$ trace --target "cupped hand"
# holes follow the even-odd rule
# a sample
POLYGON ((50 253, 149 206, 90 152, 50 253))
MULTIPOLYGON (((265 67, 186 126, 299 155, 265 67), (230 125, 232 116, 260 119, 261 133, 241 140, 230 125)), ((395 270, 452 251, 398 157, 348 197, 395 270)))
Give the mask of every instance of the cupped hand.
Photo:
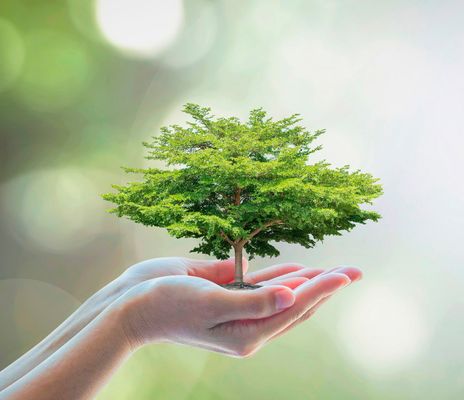
MULTIPOLYGON (((235 264, 234 258, 230 258, 225 260, 201 260, 179 257, 164 257, 160 258, 149 259, 135 264, 128 268, 119 278, 132 286, 147 280, 160 277, 176 275, 191 276, 202 278, 218 284, 224 284, 233 281, 235 264)), ((279 276, 293 272, 297 272, 306 268, 302 265, 297 263, 288 263, 275 265, 247 275, 248 263, 245 257, 242 261, 244 276, 244 280, 248 282, 258 282, 278 278, 279 276)), ((311 272, 305 271, 311 277, 324 271, 320 269, 311 269, 311 272)))
MULTIPOLYGON (((126 270, 121 277, 126 283, 130 282, 128 289, 144 281, 158 277, 178 275, 199 277, 218 284, 233 283, 235 263, 234 258, 223 260, 202 260, 179 257, 163 257, 146 260, 133 265, 126 270)), ((362 279, 362 273, 357 267, 336 267, 326 271, 320 268, 311 268, 299 263, 281 263, 252 272, 248 273, 248 260, 244 257, 242 261, 245 282, 263 285, 283 285, 294 289, 299 285, 319 275, 337 272, 346 275, 352 283, 362 279)), ((322 304, 329 300, 331 296, 327 296, 314 306, 307 309, 298 319, 281 331, 275 334, 272 338, 278 337, 313 315, 322 304)))
MULTIPOLYGON (((265 343, 284 333, 308 317, 338 289, 361 276, 360 271, 353 268, 340 268, 327 272, 320 269, 310 269, 300 264, 281 264, 245 274, 245 281, 262 285, 260 289, 231 291, 219 285, 233 281, 235 260, 209 261, 180 258, 160 258, 145 261, 134 265, 91 297, 66 320, 41 342, 0 373, 0 398, 91 398, 107 378, 128 355, 134 349, 145 343, 154 342, 169 342, 187 344, 238 357, 243 357, 254 353, 265 343)), ((243 265, 245 272, 248 266, 245 259, 243 265)))
POLYGON ((189 269, 200 275, 187 274, 147 280, 136 286, 118 302, 123 312, 123 325, 130 345, 134 348, 149 342, 170 342, 190 345, 238 357, 243 357, 254 353, 269 340, 281 334, 307 318, 322 302, 339 289, 360 278, 360 271, 354 268, 341 268, 325 273, 320 270, 309 270, 300 265, 293 265, 288 273, 282 273, 288 266, 276 266, 247 275, 246 281, 263 284, 262 288, 251 290, 227 290, 215 283, 227 283, 230 277, 224 271, 227 267, 220 272, 213 266, 202 267, 200 262, 189 269), (216 282, 206 279, 215 274, 216 282))

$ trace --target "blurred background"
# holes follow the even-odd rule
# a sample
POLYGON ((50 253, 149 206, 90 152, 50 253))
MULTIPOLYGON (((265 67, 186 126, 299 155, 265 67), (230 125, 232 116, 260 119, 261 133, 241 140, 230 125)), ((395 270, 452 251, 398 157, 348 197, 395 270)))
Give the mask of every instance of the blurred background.
POLYGON ((166 345, 146 347, 131 358, 100 395, 100 399, 339 399, 461 399, 464 392, 464 321, 462 231, 464 224, 463 150, 464 96, 464 4, 460 1, 343 1, 83 0, 51 1, 1 0, 0 13, 0 368, 4 367, 44 337, 89 296, 136 261, 159 256, 187 256, 195 241, 171 239, 164 230, 144 228, 104 212, 109 207, 99 195, 110 190, 110 185, 128 180, 119 166, 147 167, 141 142, 158 133, 160 126, 186 121, 179 109, 188 101, 211 107, 216 115, 245 116, 250 109, 261 106, 276 118, 299 112, 310 129, 327 128, 320 142, 324 148, 313 160, 326 159, 337 166, 349 164, 380 177, 386 194, 374 206, 384 217, 378 224, 368 223, 341 237, 330 238, 311 250, 282 243, 280 258, 252 260, 252 271, 277 262, 298 262, 319 268, 354 264, 364 269, 365 279, 338 295, 308 322, 264 348, 251 359, 237 360, 194 349, 166 345))

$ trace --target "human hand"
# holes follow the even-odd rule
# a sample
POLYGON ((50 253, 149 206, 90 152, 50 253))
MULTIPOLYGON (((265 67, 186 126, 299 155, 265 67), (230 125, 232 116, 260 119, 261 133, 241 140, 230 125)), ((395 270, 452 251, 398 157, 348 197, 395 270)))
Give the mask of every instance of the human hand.
POLYGON ((148 342, 169 342, 187 344, 238 357, 243 357, 254 353, 265 343, 290 329, 310 315, 339 288, 360 277, 360 271, 353 268, 340 268, 327 272, 317 269, 309 269, 299 264, 280 264, 244 275, 247 282, 261 284, 262 288, 253 290, 229 291, 219 285, 233 280, 235 260, 205 261, 176 258, 153 259, 135 265, 93 296, 51 334, 1 373, 0 399, 25 398, 91 398, 136 347, 148 342), (68 385, 72 376, 73 384, 68 385))
MULTIPOLYGON (((230 283, 234 278, 234 274, 235 262, 233 257, 225 260, 202 260, 179 257, 160 257, 146 260, 135 264, 127 269, 118 279, 123 282, 126 290, 144 281, 160 277, 176 275, 193 276, 205 279, 218 284, 230 283)), ((295 263, 287 263, 275 265, 247 274, 248 266, 248 260, 244 257, 242 261, 244 276, 244 281, 249 282, 253 281, 256 283, 260 281, 275 279, 283 275, 293 272, 297 272, 304 269, 304 275, 300 275, 289 276, 288 279, 299 278, 312 277, 322 272, 322 269, 309 269, 301 264, 295 263)))
POLYGON ((150 342, 169 342, 186 344, 238 357, 247 356, 257 351, 263 344, 304 320, 310 315, 312 310, 336 291, 351 282, 350 276, 356 281, 360 276, 360 271, 354 268, 341 268, 327 273, 302 268, 286 274, 275 276, 271 270, 279 270, 280 266, 276 266, 264 272, 249 274, 247 281, 263 284, 262 288, 253 290, 231 291, 223 288, 206 279, 190 276, 171 276, 146 281, 138 285, 118 302, 123 312, 123 322, 128 340, 133 349, 150 342), (271 278, 263 282, 257 281, 259 276, 271 278), (304 275, 312 276, 316 273, 320 275, 308 280, 304 275))
MULTIPOLYGON (((88 299, 68 318, 48 336, 9 366, 1 372, 0 381, 0 391, 13 383, 32 370, 67 343, 106 310, 116 300, 137 285, 145 281, 156 278, 175 275, 186 276, 194 276, 209 280, 218 284, 231 282, 234 276, 234 259, 222 260, 198 260, 176 257, 168 257, 151 259, 135 264, 127 269, 118 277, 88 299)), ((299 264, 279 264, 244 276, 246 280, 258 282, 264 280, 274 279, 286 274, 303 270, 303 266, 299 264)), ((289 277, 283 280, 281 284, 294 287, 308 279, 303 276, 299 277, 289 277)), ((312 270, 303 275, 308 277, 319 273, 323 270, 312 270)), ((244 258, 243 266, 245 273, 249 265, 244 258)))

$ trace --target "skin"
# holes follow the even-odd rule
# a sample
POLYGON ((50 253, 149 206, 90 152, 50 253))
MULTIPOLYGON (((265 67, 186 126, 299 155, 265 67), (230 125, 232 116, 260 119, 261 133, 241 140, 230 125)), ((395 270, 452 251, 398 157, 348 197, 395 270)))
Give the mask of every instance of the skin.
MULTIPOLYGON (((95 396, 121 364, 135 351, 146 344, 167 342, 189 345, 240 358, 250 356, 271 340, 283 334, 308 318, 336 291, 361 278, 360 269, 342 266, 329 271, 307 268, 300 264, 279 264, 245 275, 245 281, 264 286, 254 290, 231 291, 218 286, 234 280, 234 259, 209 261, 180 258, 158 258, 135 264, 89 299, 46 338, 0 373, 0 399, 87 399, 95 396)), ((247 261, 243 260, 244 272, 248 269, 247 261)))

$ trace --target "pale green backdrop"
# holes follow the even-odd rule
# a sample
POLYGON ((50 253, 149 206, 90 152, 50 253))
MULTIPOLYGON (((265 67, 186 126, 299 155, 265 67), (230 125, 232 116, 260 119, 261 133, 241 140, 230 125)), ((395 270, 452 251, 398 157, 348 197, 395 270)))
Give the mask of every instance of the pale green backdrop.
POLYGON ((365 280, 339 294, 309 321, 244 361, 184 347, 153 346, 142 349, 118 372, 99 399, 343 399, 461 399, 464 392, 463 250, 464 90, 464 4, 460 1, 346 1, 82 0, 54 1, 1 0, 0 9, 0 368, 8 364, 47 334, 92 293, 138 260, 161 256, 188 256, 194 241, 170 239, 164 231, 142 228, 104 213, 107 204, 98 197, 114 183, 126 180, 120 165, 145 166, 141 142, 158 133, 160 125, 183 122, 180 106, 189 101, 212 107, 216 114, 245 116, 249 109, 261 106, 277 117, 299 112, 310 129, 326 128, 328 133, 319 139, 324 148, 314 159, 325 158, 338 166, 349 164, 381 178, 386 194, 375 203, 383 218, 380 223, 363 226, 346 235, 329 239, 312 250, 280 244, 280 258, 252 260, 252 270, 279 262, 298 262, 317 267, 356 265, 365 270, 365 280))

